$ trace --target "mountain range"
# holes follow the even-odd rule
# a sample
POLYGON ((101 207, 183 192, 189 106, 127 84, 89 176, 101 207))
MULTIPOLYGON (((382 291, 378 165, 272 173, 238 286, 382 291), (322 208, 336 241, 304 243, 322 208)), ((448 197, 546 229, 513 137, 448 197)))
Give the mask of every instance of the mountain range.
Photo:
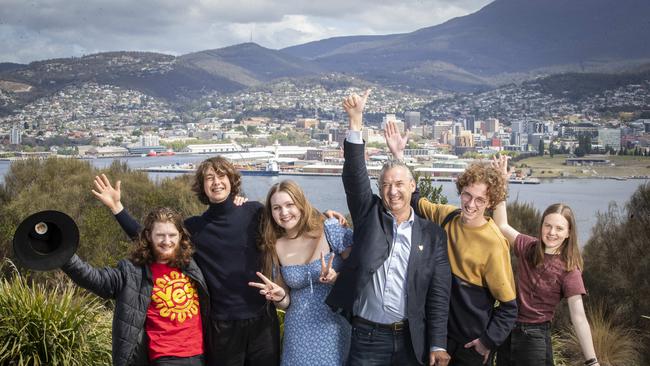
MULTIPOLYGON (((76 83, 90 81, 127 87, 172 100, 190 99, 211 92, 228 93, 282 78, 302 78, 327 73, 344 73, 371 82, 398 88, 463 91, 488 89, 504 83, 564 72, 618 72, 630 70, 650 61, 650 0, 496 0, 475 13, 452 19, 442 24, 417 30, 409 33, 372 36, 337 37, 276 50, 249 43, 177 56, 143 52, 109 52, 80 57, 38 61, 27 65, 0 63, 0 80, 31 86, 30 91, 16 96, 16 106, 76 83)), ((5 113, 15 106, 4 106, 5 113)))

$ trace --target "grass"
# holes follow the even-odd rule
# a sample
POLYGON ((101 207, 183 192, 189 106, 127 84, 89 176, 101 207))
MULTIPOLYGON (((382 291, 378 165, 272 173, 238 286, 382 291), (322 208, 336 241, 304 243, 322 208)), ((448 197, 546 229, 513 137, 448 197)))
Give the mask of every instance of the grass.
MULTIPOLYGON (((640 366, 642 344, 648 340, 632 328, 626 327, 625 322, 619 322, 617 317, 613 311, 610 315, 602 304, 593 306, 587 306, 586 310, 591 329, 594 346, 598 360, 601 366, 640 366)), ((578 340, 572 328, 567 330, 569 336, 564 345, 564 354, 568 357, 569 363, 566 365, 580 365, 584 360, 578 340)))
POLYGON ((514 163, 515 169, 520 169, 523 163, 528 168, 533 170, 532 175, 538 178, 579 177, 617 177, 640 176, 650 176, 650 157, 634 156, 609 156, 605 157, 614 165, 602 166, 568 166, 563 164, 568 155, 556 155, 552 158, 546 154, 544 157, 537 156, 523 159, 514 163))

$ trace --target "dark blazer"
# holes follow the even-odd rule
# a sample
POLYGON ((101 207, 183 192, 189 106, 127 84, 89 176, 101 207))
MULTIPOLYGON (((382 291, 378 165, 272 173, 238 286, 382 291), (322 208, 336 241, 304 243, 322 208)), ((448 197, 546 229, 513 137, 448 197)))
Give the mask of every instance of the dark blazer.
MULTIPOLYGON (((388 257, 393 240, 393 219, 384 207, 380 197, 372 193, 365 162, 365 144, 353 144, 346 141, 344 154, 345 160, 342 177, 348 205, 354 226, 352 251, 342 267, 337 280, 325 302, 333 308, 351 315, 354 303, 359 294, 388 257)), ((411 246, 407 272, 407 316, 414 353, 421 363, 427 362, 430 346, 446 347, 451 275, 448 259, 446 233, 436 224, 415 215, 412 231, 411 246)))

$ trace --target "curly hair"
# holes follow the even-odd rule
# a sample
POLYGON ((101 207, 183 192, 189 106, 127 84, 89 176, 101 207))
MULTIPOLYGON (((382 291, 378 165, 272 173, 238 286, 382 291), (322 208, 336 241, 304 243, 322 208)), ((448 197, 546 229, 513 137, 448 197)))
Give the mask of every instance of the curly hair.
POLYGON ((275 249, 275 245, 278 239, 286 235, 286 231, 276 223, 273 217, 271 200, 274 194, 281 192, 287 193, 291 198, 301 214, 299 221, 296 225, 299 229, 296 236, 319 234, 323 232, 324 219, 323 215, 310 204, 300 186, 295 182, 291 180, 284 180, 275 184, 270 188, 266 198, 265 205, 261 221, 260 249, 262 253, 263 269, 263 273, 270 278, 272 277, 272 268, 278 264, 277 255, 275 249))
POLYGON ((230 182, 231 188, 230 197, 235 197, 240 193, 241 187, 241 173, 236 169, 232 163, 222 156, 217 156, 204 160, 197 168, 194 178, 192 189, 199 201, 206 205, 210 204, 209 197, 205 194, 204 185, 204 181, 206 172, 209 168, 213 168, 218 175, 222 174, 227 176, 230 182))
POLYGON ((152 210, 145 218, 144 223, 144 227, 139 234, 138 241, 131 253, 130 259, 134 264, 142 266, 148 265, 155 262, 155 254, 150 235, 156 223, 172 223, 179 232, 178 252, 175 258, 168 263, 169 266, 180 268, 186 267, 189 263, 194 250, 190 240, 190 235, 184 226, 182 217, 179 213, 172 209, 167 207, 163 207, 152 210))
POLYGON ((457 178, 456 185, 459 196, 465 187, 475 184, 485 183, 487 187, 488 208, 492 208, 500 202, 506 199, 507 195, 507 189, 505 179, 498 171, 487 164, 481 163, 473 163, 457 178))

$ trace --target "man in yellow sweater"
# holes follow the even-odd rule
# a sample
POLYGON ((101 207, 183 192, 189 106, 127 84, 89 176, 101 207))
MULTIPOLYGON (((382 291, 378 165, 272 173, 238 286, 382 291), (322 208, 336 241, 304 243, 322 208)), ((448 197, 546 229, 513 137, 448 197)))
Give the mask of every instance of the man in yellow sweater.
MULTIPOLYGON (((417 190, 412 197, 411 203, 417 214, 441 225, 448 235, 448 252, 452 275, 452 285, 448 329, 448 339, 447 350, 451 357, 450 365, 463 366, 481 365, 487 363, 496 347, 505 340, 513 327, 517 316, 517 310, 515 288, 508 243, 492 219, 484 215, 486 210, 507 198, 502 175, 488 165, 472 164, 456 181, 461 207, 433 203, 424 198, 419 198, 417 190)), ((396 159, 403 159, 403 153, 408 137, 400 134, 394 123, 388 122, 384 132, 389 149, 396 159)))

